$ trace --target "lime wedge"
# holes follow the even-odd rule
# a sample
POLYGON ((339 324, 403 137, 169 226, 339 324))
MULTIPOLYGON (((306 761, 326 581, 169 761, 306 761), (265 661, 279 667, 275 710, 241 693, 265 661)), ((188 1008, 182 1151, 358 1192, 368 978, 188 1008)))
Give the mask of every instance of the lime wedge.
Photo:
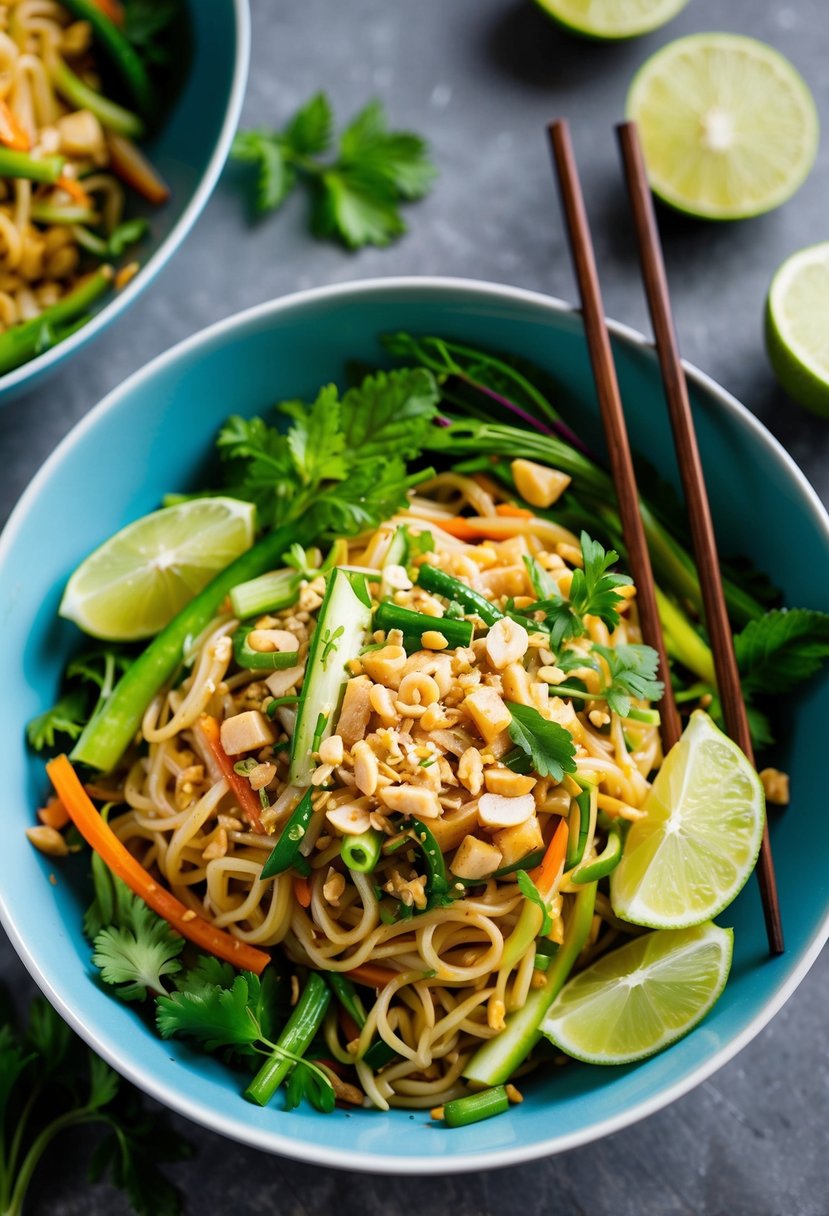
POLYGON ((794 400, 821 415, 829 416, 829 269, 829 241, 799 251, 784 262, 773 277, 766 308, 766 343, 770 360, 781 385, 794 400))
POLYGON ((733 219, 756 215, 776 207, 796 191, 813 166, 818 144, 818 116, 810 91, 793 66, 773 48, 753 39, 732 34, 708 33, 686 37, 670 43, 646 61, 633 80, 627 99, 627 115, 639 125, 650 184, 657 195, 678 209, 708 219, 733 219))
POLYGON ((762 838, 765 814, 764 790, 756 772, 738 746, 722 733, 702 710, 696 710, 678 743, 668 753, 644 804, 645 817, 633 824, 626 840, 623 857, 610 879, 611 900, 615 913, 626 921, 661 929, 680 929, 711 919, 732 902, 754 869, 762 838))
POLYGON ((591 38, 610 40, 629 38, 649 32, 668 22, 684 8, 689 0, 537 0, 538 4, 559 23, 572 31, 591 38))
POLYGON ((75 622, 86 634, 112 641, 128 641, 152 636, 165 626, 216 574, 252 545, 254 534, 255 506, 232 498, 196 498, 152 513, 121 529, 84 560, 69 579, 60 607, 60 615, 75 622))
POLYGON ((656 931, 633 940, 596 961, 565 985, 541 1026, 542 1033, 567 1055, 594 1064, 624 1064, 650 1056, 677 1040, 701 1021, 722 994, 732 962, 733 932, 708 922, 679 931, 656 931))

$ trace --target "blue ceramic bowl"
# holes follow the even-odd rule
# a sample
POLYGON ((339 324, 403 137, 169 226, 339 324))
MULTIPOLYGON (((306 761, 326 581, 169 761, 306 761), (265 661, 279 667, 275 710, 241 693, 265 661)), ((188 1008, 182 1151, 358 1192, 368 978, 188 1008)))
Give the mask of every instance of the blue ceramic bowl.
MULTIPOLYGON (((373 362, 381 356, 377 335, 397 328, 437 334, 513 352, 535 361, 558 381, 565 412, 578 411, 578 426, 592 442, 597 438, 596 407, 580 319, 561 302, 495 285, 439 279, 380 280, 313 291, 256 308, 191 338, 132 377, 79 423, 44 466, 20 502, 0 542, 0 637, 0 737, 6 741, 3 774, 4 847, 0 852, 0 908, 8 934, 37 982, 65 1019, 118 1070, 165 1104, 228 1136, 290 1157, 357 1169, 420 1173, 468 1170, 518 1162, 590 1141, 655 1111, 703 1080, 754 1036, 796 988, 829 933, 829 895, 824 882, 803 883, 803 841, 808 840, 812 873, 825 874, 829 865, 829 838, 825 830, 825 722, 829 713, 829 679, 814 683, 791 706, 781 765, 793 774, 794 803, 785 814, 772 813, 772 834, 787 943, 784 957, 769 959, 755 879, 720 920, 735 929, 735 961, 727 989, 711 1014, 688 1037, 648 1062, 625 1068, 601 1068, 575 1064, 548 1072, 522 1085, 527 1100, 497 1119, 457 1131, 432 1126, 424 1113, 362 1111, 321 1116, 305 1106, 295 1112, 251 1107, 241 1099, 239 1078, 216 1061, 156 1037, 135 1012, 94 985, 80 919, 88 894, 67 869, 34 852, 23 833, 47 787, 42 763, 28 756, 23 744, 24 721, 50 703, 76 631, 55 616, 63 585, 77 563, 111 533, 156 506, 166 491, 196 487, 219 425, 230 412, 256 413, 280 398, 313 395, 326 378, 342 380, 346 360, 373 362)), ((829 609, 829 521, 811 488, 786 453, 748 411, 703 375, 690 369, 691 393, 722 551, 748 554, 784 588, 787 603, 829 609)), ((641 336, 615 325, 614 345, 633 443, 676 482, 656 360, 641 336)))
POLYGON ((57 369, 120 314, 151 283, 184 240, 209 199, 227 157, 241 109, 247 77, 250 46, 250 18, 248 0, 186 0, 191 52, 182 86, 158 134, 141 145, 170 188, 172 196, 164 206, 143 211, 151 221, 151 235, 139 245, 140 271, 123 291, 103 297, 90 321, 65 341, 0 377, 0 405, 17 397, 57 369))

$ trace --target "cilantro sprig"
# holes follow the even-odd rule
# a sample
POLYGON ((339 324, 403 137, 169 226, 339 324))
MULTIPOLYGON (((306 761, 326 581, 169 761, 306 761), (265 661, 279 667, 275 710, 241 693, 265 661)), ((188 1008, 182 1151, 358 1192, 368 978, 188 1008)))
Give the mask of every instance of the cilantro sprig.
POLYGON ((527 563, 535 593, 543 597, 522 611, 522 615, 534 616, 540 612, 543 616, 543 624, 549 630, 552 650, 558 650, 564 641, 585 635, 586 629, 584 618, 587 614, 599 617, 610 630, 615 629, 621 619, 617 609, 623 598, 617 589, 632 583, 631 577, 609 570, 619 559, 618 552, 606 549, 582 530, 581 537, 583 568, 574 569, 568 599, 563 598, 555 591, 553 581, 536 562, 527 563))
POLYGON ((108 697, 118 677, 126 671, 132 662, 132 655, 124 647, 110 645, 94 647, 81 653, 67 665, 65 674, 64 689, 53 706, 30 720, 26 728, 27 739, 33 750, 50 752, 60 745, 60 735, 71 741, 77 739, 99 705, 103 704, 108 697))
POLYGON ((511 740, 531 761, 533 770, 541 776, 551 777, 556 782, 561 781, 564 773, 576 771, 575 746, 569 732, 558 723, 545 719, 536 709, 515 703, 506 703, 512 717, 508 730, 511 740))
POLYGON ((598 655, 606 662, 609 680, 595 692, 579 684, 563 683, 555 687, 556 694, 587 700, 605 700, 610 710, 625 719, 630 716, 632 699, 659 701, 664 693, 664 684, 656 678, 658 667, 658 653, 652 648, 643 644, 621 644, 615 647, 608 647, 594 643, 588 652, 565 650, 560 653, 557 662, 562 671, 572 672, 585 667, 601 672, 601 666, 593 656, 598 655))
POLYGON ((318 237, 337 240, 352 250, 366 245, 385 246, 406 231, 399 204, 424 197, 436 176, 425 141, 413 132, 389 130, 383 105, 375 99, 356 115, 335 140, 333 111, 325 93, 316 93, 281 130, 251 130, 237 133, 231 155, 256 169, 255 204, 259 214, 278 209, 300 180, 308 186, 312 199, 311 228, 318 237))

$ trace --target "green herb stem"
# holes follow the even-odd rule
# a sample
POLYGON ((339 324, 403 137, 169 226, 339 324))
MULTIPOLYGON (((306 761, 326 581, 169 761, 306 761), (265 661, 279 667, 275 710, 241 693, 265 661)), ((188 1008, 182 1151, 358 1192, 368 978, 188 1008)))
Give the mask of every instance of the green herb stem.
POLYGON ((69 293, 60 300, 43 310, 38 317, 10 328, 0 336, 0 374, 9 371, 32 358, 74 330, 80 318, 84 318, 94 304, 110 287, 113 276, 112 267, 105 265, 85 278, 69 293))
POLYGON ((244 1095, 247 1100, 260 1106, 266 1106, 294 1066, 295 1061, 284 1056, 281 1052, 287 1052, 296 1057, 301 1057, 311 1044, 325 1017, 331 998, 331 990, 319 973, 311 971, 301 996, 281 1034, 274 1045, 274 1051, 246 1089, 244 1095))

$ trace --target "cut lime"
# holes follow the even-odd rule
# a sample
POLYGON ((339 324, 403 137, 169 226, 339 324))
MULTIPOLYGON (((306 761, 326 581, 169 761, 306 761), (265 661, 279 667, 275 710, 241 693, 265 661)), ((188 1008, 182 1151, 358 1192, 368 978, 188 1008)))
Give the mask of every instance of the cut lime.
POLYGON ((679 931, 658 931, 639 937, 598 960, 565 984, 542 1025, 542 1033, 567 1055, 594 1064, 625 1064, 650 1056, 680 1038, 701 1021, 722 994, 732 962, 733 932, 708 922, 679 931))
POLYGON ((113 641, 128 641, 152 636, 165 626, 216 574, 251 546, 254 536, 255 506, 232 498, 196 498, 152 513, 121 529, 84 560, 68 581, 59 612, 91 636, 113 641))
POLYGON ((829 258, 829 241, 802 250, 785 261, 774 276, 768 296, 766 314, 766 343, 770 360, 780 383, 794 400, 821 415, 829 416, 829 258))
POLYGON ((570 30, 588 37, 603 40, 612 40, 629 38, 649 32, 665 24, 679 13, 689 0, 537 0, 538 4, 559 23, 570 30))
POLYGON ((756 215, 776 207, 794 193, 811 169, 818 145, 818 118, 811 92, 793 66, 773 48, 753 39, 732 34, 708 33, 686 37, 670 43, 646 61, 633 80, 627 99, 627 116, 638 123, 651 187, 661 198, 678 209, 707 219, 733 219, 756 215))
POLYGON ((621 862, 610 877, 611 900, 615 913, 624 920, 660 929, 680 929, 713 918, 733 901, 754 868, 763 835, 765 808, 763 787, 756 772, 738 746, 722 733, 702 710, 695 711, 679 742, 672 748, 657 775, 644 805, 645 816, 631 826, 621 862))

